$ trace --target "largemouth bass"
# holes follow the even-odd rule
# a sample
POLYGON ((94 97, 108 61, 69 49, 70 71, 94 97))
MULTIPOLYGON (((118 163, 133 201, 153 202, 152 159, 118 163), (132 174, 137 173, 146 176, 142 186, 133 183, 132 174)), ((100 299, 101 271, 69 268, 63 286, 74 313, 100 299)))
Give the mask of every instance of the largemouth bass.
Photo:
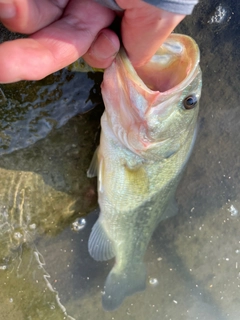
POLYGON ((197 119, 201 89, 201 71, 199 65, 199 48, 193 39, 187 36, 178 34, 172 34, 152 58, 150 62, 140 69, 135 70, 131 64, 123 48, 111 66, 105 71, 102 86, 102 94, 106 108, 101 120, 101 132, 100 145, 89 168, 88 175, 93 176, 97 171, 98 179, 98 199, 100 207, 100 215, 92 230, 89 240, 89 252, 95 260, 107 260, 115 257, 116 262, 106 280, 104 293, 102 297, 103 307, 107 310, 112 310, 118 307, 125 297, 145 288, 146 278, 146 270, 143 260, 144 254, 154 231, 159 222, 175 214, 174 205, 174 195, 183 170, 189 158, 195 140, 197 119))

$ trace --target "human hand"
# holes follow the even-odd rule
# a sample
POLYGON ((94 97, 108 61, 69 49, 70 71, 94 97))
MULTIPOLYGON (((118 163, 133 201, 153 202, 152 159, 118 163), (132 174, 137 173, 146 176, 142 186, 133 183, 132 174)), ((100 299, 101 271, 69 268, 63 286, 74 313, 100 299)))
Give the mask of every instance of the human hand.
POLYGON ((37 80, 68 65, 87 52, 91 45, 98 51, 98 57, 95 63, 101 62, 103 69, 112 63, 114 53, 118 51, 120 45, 117 37, 110 29, 104 29, 111 24, 115 17, 115 13, 111 10, 100 5, 93 0, 0 0, 0 20, 10 30, 25 34, 31 34, 27 39, 19 39, 5 42, 0 45, 0 83, 13 82, 21 80, 37 80))
MULTIPOLYGON (((68 65, 82 56, 92 66, 98 68, 106 68, 111 64, 120 46, 119 39, 113 31, 107 28, 114 20, 116 13, 92 0, 0 0, 0 20, 10 30, 26 34, 30 34, 29 38, 5 42, 0 45, 0 83, 13 82, 21 80, 37 80, 68 65)), ((167 12, 150 5, 140 0, 117 0, 118 5, 124 9, 121 24, 121 33, 123 44, 134 66, 143 65, 152 55, 178 23, 183 19, 184 15, 178 15, 167 12)))
MULTIPOLYGON (((130 60, 135 68, 140 67, 146 63, 153 55, 173 30, 181 21, 186 16, 184 15, 168 12, 140 0, 116 0, 116 2, 123 10, 121 24, 121 40, 130 60)), ((92 66, 97 68, 101 68, 101 61, 99 65, 95 59, 95 55, 91 55, 91 48, 84 57, 85 61, 92 66)), ((97 50, 95 50, 96 54, 97 50)))

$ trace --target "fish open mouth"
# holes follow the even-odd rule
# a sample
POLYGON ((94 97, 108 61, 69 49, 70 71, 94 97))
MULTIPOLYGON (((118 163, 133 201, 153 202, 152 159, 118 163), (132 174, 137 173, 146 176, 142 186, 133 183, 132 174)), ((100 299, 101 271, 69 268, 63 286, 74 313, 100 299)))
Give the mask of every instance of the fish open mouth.
POLYGON ((156 53, 148 63, 141 67, 135 69, 138 75, 148 88, 154 91, 164 92, 170 90, 184 82, 185 78, 189 78, 191 72, 195 70, 195 68, 198 64, 199 60, 199 52, 196 43, 189 37, 184 35, 176 34, 171 34, 164 44, 160 47, 156 53))

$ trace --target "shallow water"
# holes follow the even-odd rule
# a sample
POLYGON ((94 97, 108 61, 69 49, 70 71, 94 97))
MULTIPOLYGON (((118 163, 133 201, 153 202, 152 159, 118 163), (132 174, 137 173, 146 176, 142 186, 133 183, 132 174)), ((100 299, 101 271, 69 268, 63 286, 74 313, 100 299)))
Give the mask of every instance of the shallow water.
MULTIPOLYGON (((16 142, 14 131, 10 131, 8 140, 15 141, 8 144, 0 159, 0 170, 2 185, 0 197, 4 201, 0 221, 3 226, 7 212, 15 223, 13 231, 5 227, 5 235, 1 236, 1 256, 0 273, 1 299, 0 312, 4 319, 72 319, 117 319, 220 320, 238 320, 240 316, 240 239, 239 235, 240 221, 240 164, 239 141, 240 105, 240 80, 239 21, 240 5, 231 0, 226 3, 202 1, 191 16, 185 19, 176 31, 190 35, 198 42, 201 52, 201 67, 203 71, 203 87, 200 110, 198 138, 188 166, 177 192, 178 215, 162 222, 156 230, 145 256, 149 278, 146 290, 125 299, 120 308, 113 312, 104 312, 101 303, 101 293, 106 277, 114 262, 96 262, 88 254, 87 243, 91 228, 97 218, 97 210, 86 216, 86 226, 74 232, 72 222, 97 207, 95 181, 86 178, 85 173, 98 140, 99 129, 100 105, 98 86, 99 79, 90 79, 91 74, 79 74, 64 70, 36 83, 20 83, 16 85, 0 86, 7 98, 21 106, 30 101, 40 111, 48 109, 45 113, 25 113, 22 121, 20 112, 14 112, 13 122, 17 128, 28 128, 29 119, 42 119, 39 126, 34 124, 34 131, 38 133, 39 141, 27 147, 16 142), (49 117, 55 124, 46 131, 41 124, 49 117), (74 115, 71 110, 72 102, 78 107, 74 117, 67 122, 58 119, 68 119, 74 115), (95 105, 99 106, 87 114, 77 115, 78 113, 95 105), (55 111, 59 104, 61 117, 57 119, 55 111), (90 91, 95 92, 93 102, 88 97, 90 91), (4 190, 15 190, 9 197, 4 190), (18 212, 22 213, 24 223, 19 220, 18 212), (19 181, 19 175, 24 175, 20 183, 13 184, 19 181), (35 95, 27 95, 30 89, 35 95), (16 143, 22 150, 16 150, 16 143), (67 110, 63 105, 67 101, 67 110)), ((26 130, 25 134, 31 143, 32 131, 26 130)))

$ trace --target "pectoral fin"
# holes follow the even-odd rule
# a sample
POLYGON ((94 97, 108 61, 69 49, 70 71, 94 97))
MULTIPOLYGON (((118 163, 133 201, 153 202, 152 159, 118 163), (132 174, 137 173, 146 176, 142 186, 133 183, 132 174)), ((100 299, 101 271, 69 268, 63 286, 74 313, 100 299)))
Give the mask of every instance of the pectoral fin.
POLYGON ((149 188, 149 181, 147 173, 142 163, 140 163, 133 166, 129 166, 129 164, 125 164, 124 166, 125 168, 124 172, 125 176, 125 187, 126 185, 130 189, 133 194, 145 194, 148 192, 149 188))
POLYGON ((113 245, 111 241, 108 237, 99 220, 97 220, 97 221, 93 227, 90 236, 88 243, 88 249, 91 256, 97 261, 103 261, 112 259, 115 255, 113 245))
POLYGON ((99 146, 95 151, 89 168, 87 172, 87 177, 90 178, 98 176, 98 190, 99 192, 103 192, 103 185, 102 181, 103 175, 103 158, 99 159, 98 153, 99 149, 99 146))
POLYGON ((97 176, 98 174, 98 151, 99 147, 98 146, 94 153, 93 157, 88 170, 87 173, 87 177, 91 178, 97 176))

